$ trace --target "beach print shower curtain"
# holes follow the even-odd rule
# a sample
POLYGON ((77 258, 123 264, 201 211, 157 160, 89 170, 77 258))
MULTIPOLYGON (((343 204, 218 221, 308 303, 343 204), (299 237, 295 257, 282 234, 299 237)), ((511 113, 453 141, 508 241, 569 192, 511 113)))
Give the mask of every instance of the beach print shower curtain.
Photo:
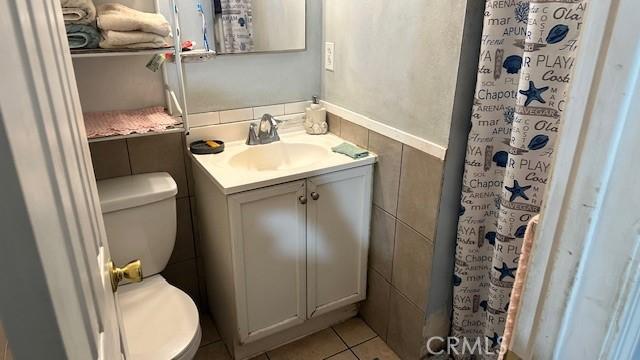
MULTIPOLYGON (((511 291, 518 265, 518 258, 527 223, 540 210, 553 159, 553 151, 566 102, 580 33, 586 9, 587 0, 492 1, 488 0, 486 6, 476 89, 466 156, 455 259, 453 313, 451 334, 461 341, 465 338, 473 343, 477 338, 498 354, 504 328, 511 291)), ((475 358, 496 358, 495 354, 477 354, 475 358)), ((469 358, 468 353, 457 358, 469 358)))
POLYGON ((221 10, 221 16, 223 39, 222 44, 224 53, 243 53, 253 51, 254 43, 252 20, 252 0, 220 0, 221 10))

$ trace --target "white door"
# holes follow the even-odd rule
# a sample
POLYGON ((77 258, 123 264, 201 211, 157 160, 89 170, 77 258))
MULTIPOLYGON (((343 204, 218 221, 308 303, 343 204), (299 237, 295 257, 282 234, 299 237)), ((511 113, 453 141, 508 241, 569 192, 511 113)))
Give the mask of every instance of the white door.
POLYGON ((7 237, 3 237, 0 252, 0 272, 8 275, 1 278, 5 291, 0 294, 3 323, 14 340, 11 348, 18 358, 120 359, 122 355, 115 300, 106 266, 109 254, 82 116, 59 1, 47 0, 14 0, 0 2, 0 46, 9 50, 0 59, 0 104, 1 112, 0 147, 2 163, 3 210, 1 226, 7 237))
POLYGON ((371 210, 372 176, 372 166, 364 166, 356 168, 315 177, 307 180, 307 196, 309 200, 307 208, 307 276, 308 318, 314 317, 346 305, 365 299, 367 259, 371 210))
POLYGON ((306 307, 305 290, 306 286, 305 269, 306 246, 305 241, 305 181, 303 180, 231 195, 228 200, 232 245, 235 290, 240 340, 244 343, 256 340, 303 322, 306 317, 306 307))

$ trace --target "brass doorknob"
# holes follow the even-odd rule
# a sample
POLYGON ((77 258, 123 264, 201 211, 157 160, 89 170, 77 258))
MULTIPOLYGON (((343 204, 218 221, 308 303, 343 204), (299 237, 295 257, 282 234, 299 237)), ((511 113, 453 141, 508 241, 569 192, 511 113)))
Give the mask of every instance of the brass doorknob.
POLYGON ((125 279, 129 280, 133 282, 141 282, 143 279, 142 266, 140 260, 135 260, 130 262, 121 268, 115 266, 112 261, 108 261, 108 266, 110 275, 112 290, 115 292, 117 289, 120 282, 125 279))

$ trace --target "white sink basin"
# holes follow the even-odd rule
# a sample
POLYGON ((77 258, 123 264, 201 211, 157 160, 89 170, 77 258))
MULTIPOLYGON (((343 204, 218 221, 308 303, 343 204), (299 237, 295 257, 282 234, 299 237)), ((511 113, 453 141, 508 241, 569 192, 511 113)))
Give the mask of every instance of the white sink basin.
POLYGON ((344 140, 332 134, 320 135, 308 135, 302 131, 280 134, 281 141, 269 144, 248 146, 242 140, 227 142, 223 153, 206 155, 191 155, 195 165, 203 170, 206 175, 227 195, 239 192, 301 179, 308 177, 370 164, 376 162, 376 154, 371 154, 366 157, 355 160, 343 155, 332 152, 331 148, 344 142, 344 140))
POLYGON ((318 145, 302 143, 296 143, 274 142, 274 143, 263 145, 254 145, 232 156, 228 162, 229 166, 240 169, 258 171, 288 170, 292 170, 311 165, 320 161, 328 155, 328 149, 318 145))

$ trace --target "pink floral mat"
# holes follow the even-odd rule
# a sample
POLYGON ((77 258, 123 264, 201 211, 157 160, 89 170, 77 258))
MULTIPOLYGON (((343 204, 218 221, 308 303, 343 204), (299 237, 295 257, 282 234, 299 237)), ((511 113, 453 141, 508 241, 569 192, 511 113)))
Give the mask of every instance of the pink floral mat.
POLYGON ((179 118, 173 118, 165 112, 164 108, 159 106, 141 109, 137 110, 121 111, 97 112, 85 113, 84 118, 85 126, 88 138, 93 138, 110 136, 127 135, 135 133, 143 133, 166 130, 182 123, 179 118))

